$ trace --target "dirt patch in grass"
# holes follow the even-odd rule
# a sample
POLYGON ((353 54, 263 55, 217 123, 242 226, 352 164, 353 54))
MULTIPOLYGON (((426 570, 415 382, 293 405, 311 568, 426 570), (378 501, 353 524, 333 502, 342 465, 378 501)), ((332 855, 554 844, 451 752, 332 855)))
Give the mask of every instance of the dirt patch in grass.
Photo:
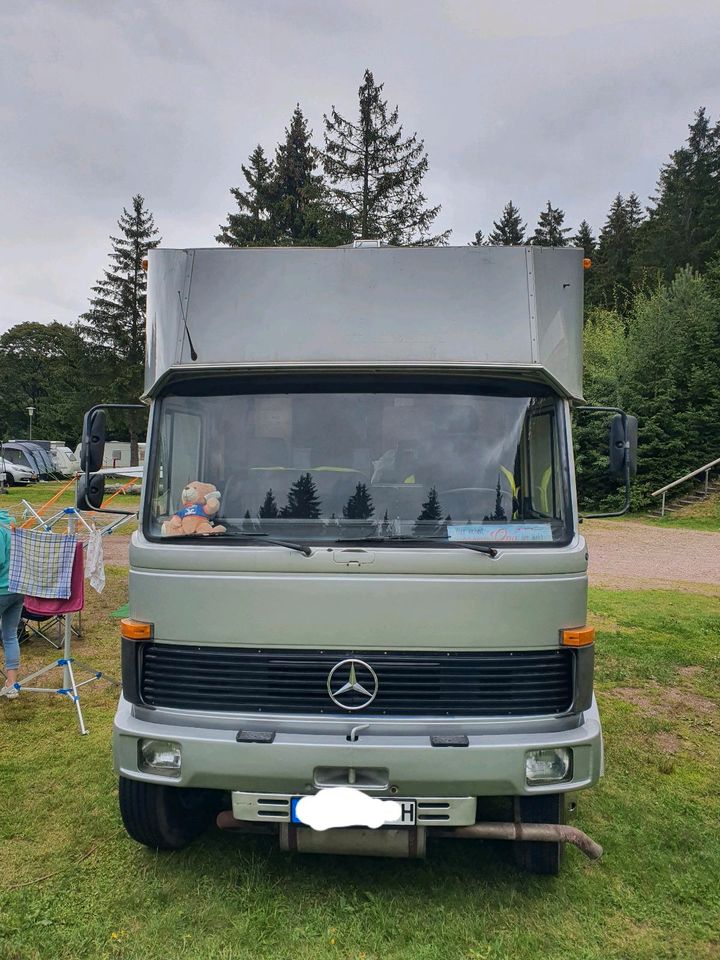
POLYGON ((710 699, 680 687, 665 687, 653 681, 641 688, 635 687, 616 687, 606 692, 606 696, 629 703, 639 708, 646 716, 658 718, 673 717, 687 713, 709 717, 720 713, 720 706, 710 699))
POLYGON ((614 633, 620 632, 621 628, 618 622, 606 615, 593 612, 588 610, 588 624, 599 630, 614 633))
POLYGON ((675 734, 664 731, 659 731, 655 736, 655 744, 662 753, 672 756, 678 753, 682 748, 682 740, 675 734))
POLYGON ((678 668, 678 674, 685 679, 693 679, 700 675, 703 671, 702 667, 696 665, 687 666, 678 668))

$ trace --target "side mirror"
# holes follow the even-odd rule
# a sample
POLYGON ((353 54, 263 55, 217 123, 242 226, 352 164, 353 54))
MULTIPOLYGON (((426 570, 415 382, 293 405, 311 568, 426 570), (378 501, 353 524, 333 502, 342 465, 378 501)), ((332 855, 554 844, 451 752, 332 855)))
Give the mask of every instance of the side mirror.
POLYGON ((106 414, 104 410, 96 409, 87 412, 84 417, 81 450, 81 470, 85 473, 94 473, 102 468, 106 433, 106 414))
POLYGON ((105 475, 97 473, 84 473, 79 476, 77 484, 76 497, 76 506, 78 510, 98 509, 102 506, 105 490, 105 475))
POLYGON ((631 415, 617 413, 611 421, 609 443, 609 469, 612 474, 624 475, 627 467, 629 477, 635 476, 637 469, 637 441, 638 425, 637 418, 631 415))

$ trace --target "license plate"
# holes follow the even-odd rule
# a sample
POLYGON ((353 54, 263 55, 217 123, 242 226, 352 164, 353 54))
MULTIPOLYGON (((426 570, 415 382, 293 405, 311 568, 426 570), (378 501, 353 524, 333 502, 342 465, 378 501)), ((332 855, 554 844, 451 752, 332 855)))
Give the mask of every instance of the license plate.
MULTIPOLYGON (((416 822, 416 807, 417 801, 413 799, 390 798, 384 797, 380 799, 387 800, 391 799, 400 804, 401 811, 400 815, 396 820, 390 821, 386 821, 385 826, 399 826, 406 827, 415 826, 416 822)), ((298 803, 302 798, 298 796, 291 799, 290 817, 291 823, 300 824, 304 823, 296 816, 296 808, 298 803)))

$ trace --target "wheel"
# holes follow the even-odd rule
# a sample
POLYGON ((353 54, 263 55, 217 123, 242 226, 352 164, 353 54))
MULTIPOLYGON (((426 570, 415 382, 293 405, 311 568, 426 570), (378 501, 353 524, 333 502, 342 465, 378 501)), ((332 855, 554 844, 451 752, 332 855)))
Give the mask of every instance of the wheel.
MULTIPOLYGON (((558 875, 564 854, 564 844, 560 842, 530 841, 513 842, 515 861, 517 866, 529 873, 545 875, 558 875)), ((561 824, 566 823, 565 794, 552 794, 539 796, 526 796, 515 798, 517 812, 521 821, 525 823, 540 823, 561 824)))
POLYGON ((209 827, 217 810, 217 796, 216 791, 160 785, 119 777, 119 806, 125 829, 134 840, 153 849, 172 850, 182 849, 209 827))
POLYGON ((8 487, 10 487, 15 486, 15 479, 13 475, 7 471, 6 472, 6 483, 8 487))

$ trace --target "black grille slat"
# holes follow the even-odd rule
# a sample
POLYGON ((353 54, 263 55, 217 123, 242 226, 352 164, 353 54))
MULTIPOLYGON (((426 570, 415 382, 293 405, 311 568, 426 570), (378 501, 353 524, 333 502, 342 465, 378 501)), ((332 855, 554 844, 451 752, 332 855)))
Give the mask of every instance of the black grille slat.
POLYGON ((573 653, 567 650, 456 653, 414 652, 409 654, 345 651, 261 650, 253 648, 224 648, 152 643, 145 646, 141 666, 141 690, 143 702, 151 706, 244 713, 307 714, 330 716, 538 716, 564 713, 571 707, 573 688, 573 653), (377 697, 369 707, 358 712, 341 709, 328 696, 326 685, 329 671, 342 660, 351 658, 361 659, 372 667, 379 679, 377 697))

